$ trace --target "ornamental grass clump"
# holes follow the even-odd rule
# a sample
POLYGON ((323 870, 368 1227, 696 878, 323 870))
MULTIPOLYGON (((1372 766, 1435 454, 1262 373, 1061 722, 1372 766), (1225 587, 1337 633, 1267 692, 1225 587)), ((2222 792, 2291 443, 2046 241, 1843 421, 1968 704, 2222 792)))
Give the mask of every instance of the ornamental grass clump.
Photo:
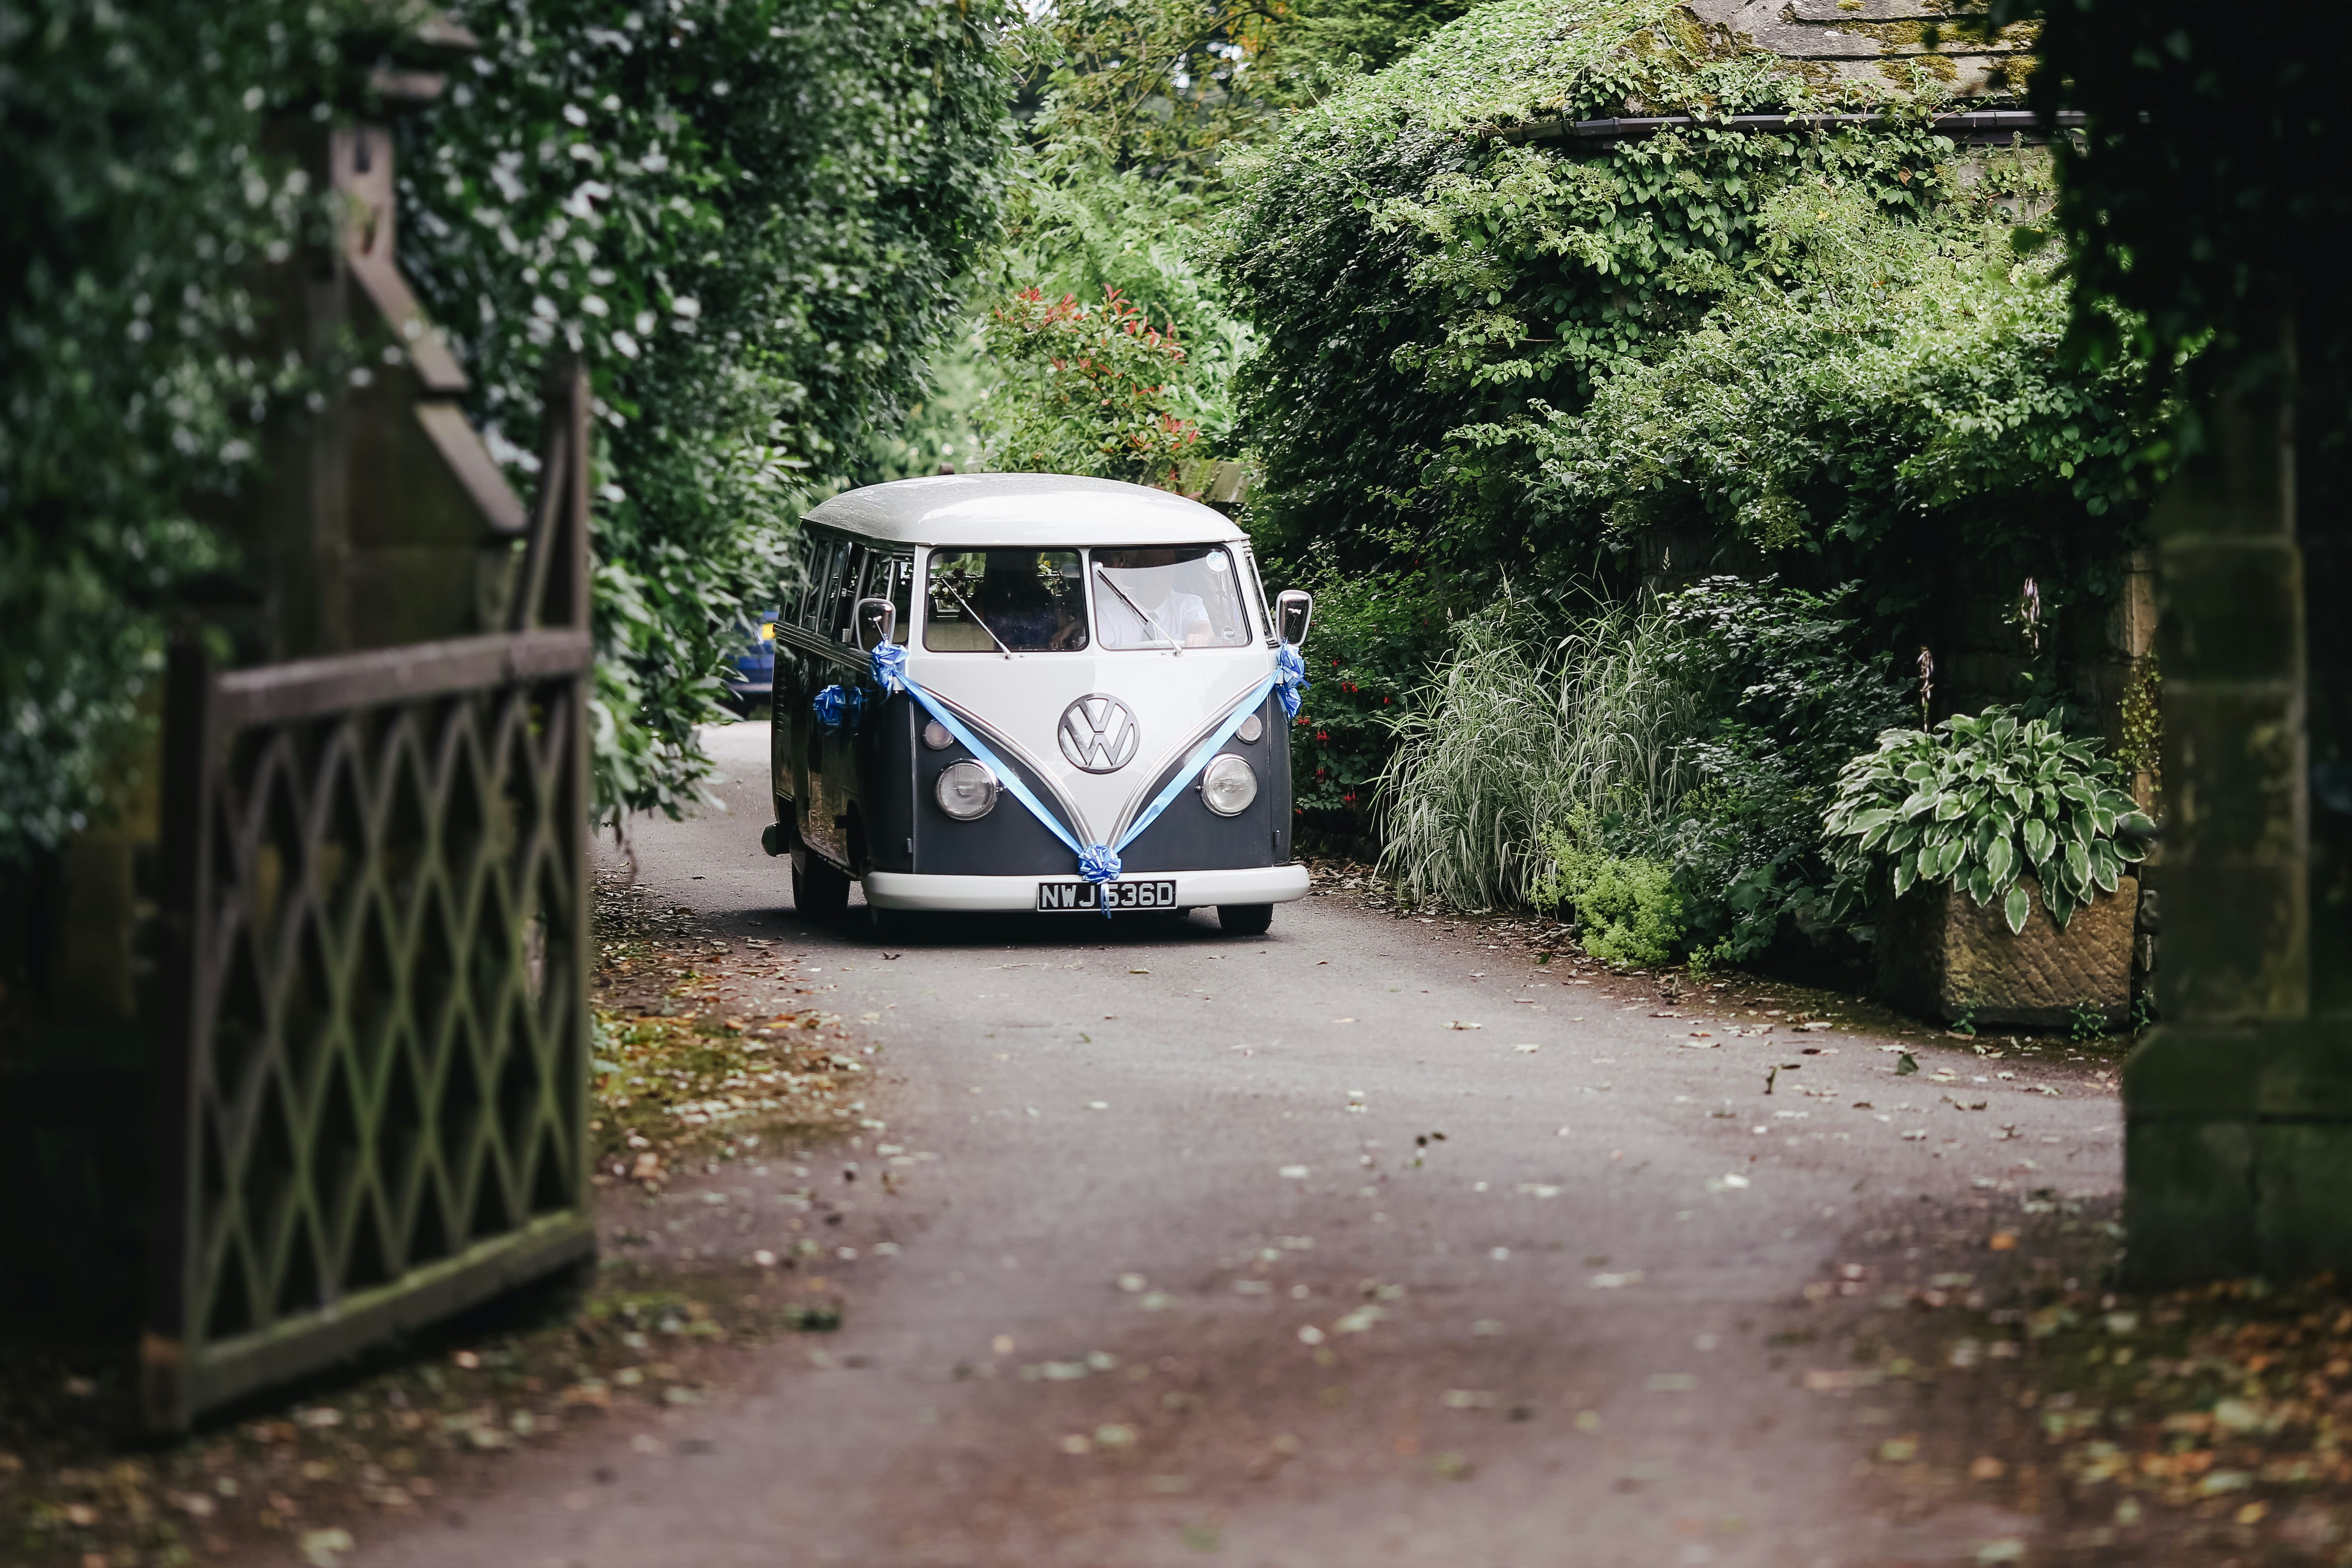
POLYGON ((1847 763, 1824 823, 1831 861, 1840 873, 1843 902, 1853 903, 1885 889, 1899 899, 1916 885, 1948 884, 1970 895, 1980 907, 1999 896, 2011 932, 2022 933, 2032 904, 2021 879, 2031 873, 2039 883, 2042 903, 2059 929, 2099 892, 2115 892, 2126 867, 2142 860, 2154 825, 2119 785, 2116 765, 2046 719, 2021 719, 2006 707, 1990 706, 1975 718, 1955 715, 1928 732, 1898 728, 1883 733, 1876 748, 1847 763))
POLYGON ((1667 668, 1675 626, 1655 601, 1634 606, 1602 604, 1549 650, 1513 632, 1510 601, 1463 623, 1455 653, 1394 723, 1400 745, 1378 784, 1378 820, 1387 841, 1381 865, 1418 903, 1432 899, 1474 910, 1521 899, 1549 864, 1539 836, 1577 818, 1628 837, 1644 837, 1692 782, 1683 751, 1702 719, 1696 695, 1667 668))

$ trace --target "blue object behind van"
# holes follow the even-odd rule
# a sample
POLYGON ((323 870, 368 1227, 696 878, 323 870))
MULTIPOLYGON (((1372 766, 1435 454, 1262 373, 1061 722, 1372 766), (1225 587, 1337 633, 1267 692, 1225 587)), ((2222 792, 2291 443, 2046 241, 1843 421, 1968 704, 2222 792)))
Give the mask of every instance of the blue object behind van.
POLYGON ((732 706, 743 713, 772 699, 775 663, 774 623, 779 612, 770 609, 758 612, 757 622, 740 625, 745 640, 743 649, 733 661, 734 675, 723 681, 732 706))

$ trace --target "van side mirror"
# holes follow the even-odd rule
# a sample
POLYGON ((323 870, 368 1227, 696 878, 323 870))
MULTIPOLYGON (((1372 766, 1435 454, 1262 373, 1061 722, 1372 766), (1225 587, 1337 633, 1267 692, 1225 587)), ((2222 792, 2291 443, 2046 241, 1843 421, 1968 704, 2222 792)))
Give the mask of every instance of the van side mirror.
POLYGON ((858 601, 855 608, 854 622, 857 644, 862 651, 870 652, 895 637, 897 611, 895 605, 887 599, 866 598, 858 601))
POLYGON ((1311 622, 1313 601, 1311 593, 1299 590, 1286 590, 1276 597, 1276 622, 1279 641, 1295 647, 1302 646, 1311 622))

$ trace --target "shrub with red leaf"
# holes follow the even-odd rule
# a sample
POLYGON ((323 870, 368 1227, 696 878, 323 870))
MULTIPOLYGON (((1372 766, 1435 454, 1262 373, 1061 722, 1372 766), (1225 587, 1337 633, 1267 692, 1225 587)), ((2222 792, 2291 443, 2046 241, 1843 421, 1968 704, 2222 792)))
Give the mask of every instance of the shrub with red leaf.
POLYGON ((1002 470, 1085 474, 1178 488, 1178 465, 1192 455, 1201 434, 1196 423, 1175 412, 1187 354, 1171 328, 1154 328, 1144 312, 1115 288, 1106 287, 1101 304, 1087 306, 1069 294, 1049 303, 1040 288, 1021 289, 992 311, 986 330, 989 349, 1004 365, 1005 376, 981 412, 992 465, 1002 470))

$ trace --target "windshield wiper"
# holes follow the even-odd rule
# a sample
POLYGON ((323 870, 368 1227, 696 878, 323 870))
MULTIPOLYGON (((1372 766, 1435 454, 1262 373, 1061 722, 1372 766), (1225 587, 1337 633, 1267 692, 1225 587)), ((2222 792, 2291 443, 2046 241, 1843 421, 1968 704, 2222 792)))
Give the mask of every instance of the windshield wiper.
POLYGON ((1158 632, 1161 641, 1175 653, 1180 655, 1183 650, 1181 644, 1170 634, 1155 615, 1144 610, 1108 576, 1107 569, 1097 562, 1095 570, 1099 580, 1118 595, 1139 618, 1139 622, 1158 632))
POLYGON ((979 624, 991 638, 1003 656, 1009 659, 1013 656, 1012 651, 978 613, 952 583, 942 577, 939 581, 955 600, 975 624, 979 624))

